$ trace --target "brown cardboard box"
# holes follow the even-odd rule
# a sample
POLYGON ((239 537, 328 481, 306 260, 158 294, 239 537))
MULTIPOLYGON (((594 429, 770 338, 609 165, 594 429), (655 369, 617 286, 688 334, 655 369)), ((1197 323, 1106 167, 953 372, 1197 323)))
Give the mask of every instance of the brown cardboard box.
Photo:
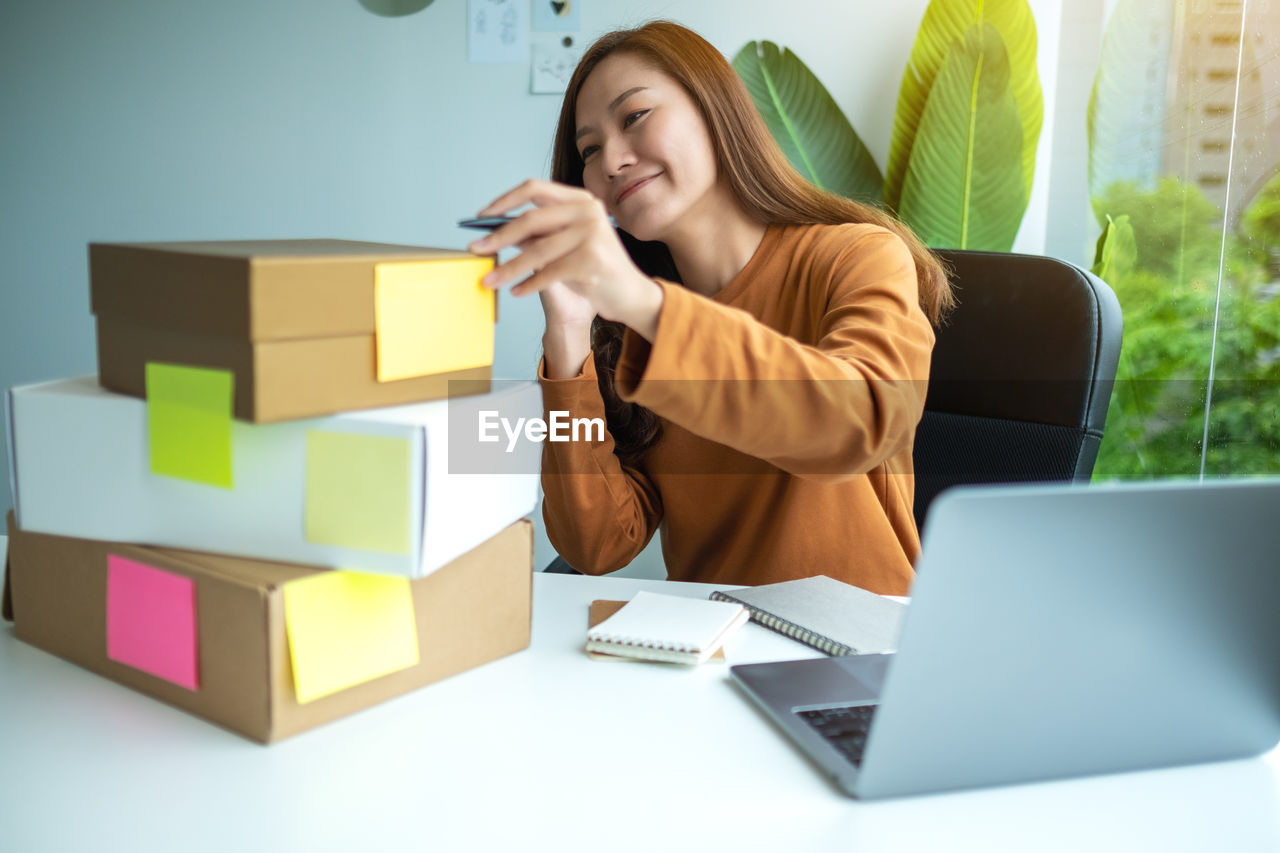
POLYGON ((323 570, 298 565, 238 559, 195 552, 117 544, 29 533, 19 530, 9 514, 9 552, 5 586, 5 618, 12 618, 17 638, 109 678, 261 742, 275 741, 528 647, 531 627, 532 524, 523 519, 429 576, 410 582, 418 634, 420 663, 301 705, 296 702, 284 619, 283 584, 323 570), (199 653, 199 688, 193 691, 106 657, 105 597, 108 553, 194 579, 199 653))
POLYGON ((227 369, 235 374, 235 418, 257 422, 268 422, 486 392, 492 365, 379 383, 376 372, 374 269, 377 264, 476 258, 462 251, 337 240, 291 240, 89 245, 92 310, 97 317, 99 380, 106 389, 145 398, 145 363, 155 361, 227 369))

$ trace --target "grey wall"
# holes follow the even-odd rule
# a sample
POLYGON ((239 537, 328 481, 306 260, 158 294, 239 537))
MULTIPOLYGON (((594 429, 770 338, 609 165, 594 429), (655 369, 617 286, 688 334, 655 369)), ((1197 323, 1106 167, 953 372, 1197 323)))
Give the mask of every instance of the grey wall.
MULTIPOLYGON (((545 176, 559 97, 528 94, 528 66, 467 63, 464 0, 439 0, 415 16, 382 19, 351 0, 120 0, 62 0, 56 3, 5 4, 0 25, 0 387, 94 372, 94 336, 88 303, 86 244, 91 241, 324 237, 462 247, 466 238, 451 224, 526 176, 545 176)), ((883 168, 900 77, 926 0, 889 3, 845 0, 668 0, 664 2, 580 0, 583 38, 662 16, 696 28, 730 56, 751 39, 768 38, 795 50, 827 84, 883 168)), ((1046 92, 1046 124, 1033 203, 1017 248, 1036 252, 1043 247, 1044 197, 1050 147, 1059 0, 1033 0, 1041 32, 1041 76, 1046 92)), ((494 375, 531 378, 538 354, 542 318, 536 301, 503 296, 494 375)), ((629 572, 661 576, 661 561, 652 548, 629 572)), ((536 560, 542 565, 554 555, 539 528, 536 560)), ((0 490, 0 510, 9 508, 8 490, 0 490)))

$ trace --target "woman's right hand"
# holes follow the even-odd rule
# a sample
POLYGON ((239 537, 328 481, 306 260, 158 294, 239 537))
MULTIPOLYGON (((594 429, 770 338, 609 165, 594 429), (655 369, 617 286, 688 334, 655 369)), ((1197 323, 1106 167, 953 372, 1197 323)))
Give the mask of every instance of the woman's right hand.
POLYGON ((539 293, 544 312, 547 330, 572 334, 579 331, 589 334, 591 324, 596 314, 588 300, 575 292, 562 282, 555 281, 539 293))
POLYGON ((661 286, 638 269, 624 247, 606 213, 605 205, 583 188, 531 179, 508 191, 478 213, 479 217, 506 214, 530 204, 534 207, 467 247, 474 253, 495 254, 505 248, 518 248, 520 253, 483 276, 482 284, 495 289, 511 283, 513 295, 540 294, 547 324, 544 340, 545 366, 549 379, 577 377, 590 353, 590 326, 595 315, 625 324, 650 341, 655 334, 663 293, 661 286))
POLYGON ((596 314, 589 301, 575 292, 564 283, 556 281, 539 292, 545 319, 543 343, 545 376, 550 379, 570 379, 580 374, 587 358, 591 357, 591 326, 596 314))

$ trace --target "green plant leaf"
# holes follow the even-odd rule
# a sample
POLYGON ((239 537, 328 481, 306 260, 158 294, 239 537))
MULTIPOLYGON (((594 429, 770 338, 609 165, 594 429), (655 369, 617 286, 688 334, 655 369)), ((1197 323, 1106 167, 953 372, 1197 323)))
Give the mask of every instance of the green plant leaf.
POLYGON ((1160 170, 1164 145, 1165 89, 1173 27, 1173 6, 1165 0, 1120 0, 1107 23, 1086 116, 1089 151, 1089 189, 1098 223, 1104 226, 1109 208, 1101 202, 1108 189, 1121 180, 1131 182, 1145 190, 1151 189, 1160 170))
POLYGON ((1036 64, 1037 34, 1034 19, 1026 0, 932 0, 925 11, 901 84, 895 116, 885 180, 885 202, 892 209, 899 210, 906 172, 922 115, 932 87, 952 44, 959 40, 975 23, 986 22, 994 25, 1005 41, 1014 95, 1021 120, 1023 195, 1029 195, 1034 173, 1035 155, 1043 119, 1043 97, 1036 64))
POLYGON ((1009 251, 1028 203, 1022 177, 1022 136, 1017 104, 1009 84, 1009 65, 1003 41, 993 25, 979 22, 952 46, 937 76, 922 113, 905 176, 899 213, 929 246, 1009 251))
POLYGON ((1091 271, 1114 287, 1136 265, 1138 254, 1136 236, 1128 214, 1118 216, 1114 219, 1107 214, 1103 231, 1097 242, 1094 263, 1091 271))
POLYGON ((1261 264, 1269 267, 1269 273, 1272 278, 1280 277, 1280 233, 1280 169, 1279 167, 1248 204, 1241 216, 1240 231, 1243 242, 1242 248, 1261 264))
POLYGON ((771 133, 792 165, 815 186, 856 200, 878 204, 882 196, 883 178, 871 155, 825 87, 795 54, 768 41, 747 43, 732 62, 745 84, 771 133))

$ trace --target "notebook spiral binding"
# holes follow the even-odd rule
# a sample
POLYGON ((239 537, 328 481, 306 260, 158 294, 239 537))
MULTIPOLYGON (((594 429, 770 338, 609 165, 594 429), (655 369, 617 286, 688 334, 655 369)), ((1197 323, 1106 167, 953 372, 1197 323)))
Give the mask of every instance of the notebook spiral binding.
POLYGON ((695 663, 696 654, 686 646, 678 650, 670 644, 658 645, 649 643, 629 644, 614 643, 607 641, 596 639, 587 641, 586 651, 610 655, 621 655, 620 648, 643 649, 643 652, 634 653, 633 657, 638 659, 677 663, 695 663))
MULTIPOLYGON (((745 604, 749 612, 751 620, 821 651, 830 656, 845 656, 857 654, 855 649, 809 630, 799 625, 745 604)), ((717 590, 709 596, 712 600, 727 601, 733 603, 741 603, 717 590)))
POLYGON ((617 645, 649 649, 656 651, 666 651, 684 654, 691 654, 696 653, 695 649, 687 644, 670 642, 635 636, 615 635, 594 635, 589 642, 602 646, 617 645))

